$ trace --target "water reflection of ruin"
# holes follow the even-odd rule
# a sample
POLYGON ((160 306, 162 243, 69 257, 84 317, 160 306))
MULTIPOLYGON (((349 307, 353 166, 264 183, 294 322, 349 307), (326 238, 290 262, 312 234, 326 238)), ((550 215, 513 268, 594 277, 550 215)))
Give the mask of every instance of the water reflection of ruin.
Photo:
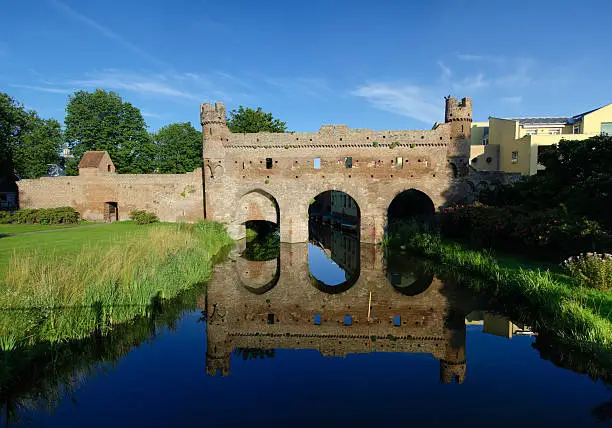
POLYGON ((404 261, 400 268, 386 266, 380 246, 362 244, 355 253, 358 258, 345 265, 358 267, 359 275, 352 285, 339 293, 327 293, 312 280, 308 265, 308 244, 283 244, 278 259, 264 262, 251 262, 239 256, 239 251, 233 251, 230 262, 216 266, 214 278, 209 284, 206 308, 208 314, 206 367, 209 375, 230 374, 230 358, 234 348, 267 349, 277 348, 300 349, 317 349, 323 356, 343 356, 354 353, 384 352, 429 353, 440 361, 440 380, 445 383, 464 381, 466 369, 465 352, 465 317, 472 309, 472 304, 464 300, 456 287, 442 281, 415 264, 404 261), (371 291, 371 320, 367 319, 371 291))

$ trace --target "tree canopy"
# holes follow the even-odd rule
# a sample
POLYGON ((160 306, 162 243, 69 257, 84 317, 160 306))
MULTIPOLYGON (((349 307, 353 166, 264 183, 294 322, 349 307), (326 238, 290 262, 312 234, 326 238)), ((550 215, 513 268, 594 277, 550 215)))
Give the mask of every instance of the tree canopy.
POLYGON ((563 204, 570 213, 586 217, 599 222, 608 228, 612 228, 612 217, 609 212, 612 202, 612 136, 595 136, 583 141, 571 141, 561 140, 558 145, 553 145, 541 154, 539 161, 546 168, 536 175, 528 177, 513 186, 505 186, 484 196, 484 202, 496 205, 525 205, 537 210, 557 206, 563 204))
POLYGON ((47 174, 49 164, 57 163, 61 160, 59 156, 62 144, 62 132, 59 122, 54 119, 41 119, 36 112, 25 109, 22 105, 6 94, 0 92, 0 170, 5 178, 15 178, 10 176, 15 175, 20 178, 37 178, 47 174))
POLYGON ((227 122, 229 129, 235 133, 249 133, 266 132, 279 133, 286 132, 286 123, 274 118, 272 114, 264 112, 260 106, 255 110, 247 107, 239 106, 239 108, 230 111, 230 117, 227 122))
POLYGON ((75 166, 86 151, 93 150, 104 150, 108 152, 116 167, 117 172, 124 173, 149 173, 154 171, 154 148, 150 136, 146 130, 147 126, 139 109, 122 99, 117 93, 97 89, 93 92, 79 91, 70 96, 66 109, 65 126, 65 139, 74 156, 74 160, 68 172, 74 174, 76 170, 75 166))
POLYGON ((152 134, 152 138, 155 149, 155 171, 162 173, 181 173, 190 172, 202 166, 202 135, 201 131, 195 129, 189 121, 185 123, 174 123, 163 127, 157 132, 152 134))

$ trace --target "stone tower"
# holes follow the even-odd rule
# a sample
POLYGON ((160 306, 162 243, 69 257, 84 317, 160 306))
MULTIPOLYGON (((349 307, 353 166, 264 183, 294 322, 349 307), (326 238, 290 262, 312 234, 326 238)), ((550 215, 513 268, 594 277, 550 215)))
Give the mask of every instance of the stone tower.
POLYGON ((213 106, 208 103, 202 104, 200 108, 200 114, 203 136, 203 156, 205 160, 209 159, 220 160, 224 158, 224 151, 222 141, 229 141, 229 136, 230 132, 227 123, 225 104, 218 102, 213 106))
POLYGON ((470 153, 471 126, 472 118, 472 100, 468 98, 463 98, 459 101, 455 98, 449 96, 445 98, 445 123, 450 124, 450 135, 453 141, 449 144, 447 154, 449 162, 453 167, 456 176, 463 176, 467 174, 467 170, 470 153))

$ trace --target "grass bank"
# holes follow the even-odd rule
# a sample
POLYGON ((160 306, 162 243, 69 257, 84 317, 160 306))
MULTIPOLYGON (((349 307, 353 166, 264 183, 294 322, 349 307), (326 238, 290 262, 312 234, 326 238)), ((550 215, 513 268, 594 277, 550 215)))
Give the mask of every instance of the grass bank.
POLYGON ((161 300, 173 298, 183 291, 208 280, 212 272, 213 257, 232 242, 222 225, 210 222, 202 222, 197 224, 156 224, 145 226, 117 223, 106 226, 0 238, 0 294, 0 348, 5 350, 42 341, 56 341, 83 338, 95 331, 100 331, 138 316, 146 315, 161 300))
POLYGON ((495 258, 492 253, 467 249, 457 243, 447 242, 434 233, 427 233, 402 230, 391 233, 386 242, 389 246, 403 246, 410 251, 442 263, 445 270, 475 292, 486 294, 497 299, 500 303, 519 307, 531 314, 537 329, 553 335, 561 342, 587 352, 597 354, 607 364, 612 363, 612 294, 581 286, 570 277, 547 270, 525 268, 521 264, 495 258))
POLYGON ((34 232, 63 229, 67 229, 92 225, 95 225, 95 223, 83 223, 79 224, 75 223, 75 224, 46 225, 36 224, 0 224, 0 235, 8 235, 21 233, 34 232))

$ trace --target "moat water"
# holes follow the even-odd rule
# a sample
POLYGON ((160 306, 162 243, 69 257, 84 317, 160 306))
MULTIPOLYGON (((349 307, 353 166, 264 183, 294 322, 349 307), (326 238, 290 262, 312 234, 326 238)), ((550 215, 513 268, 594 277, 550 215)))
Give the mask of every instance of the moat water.
POLYGON ((237 427, 390 426, 515 427, 519 426, 596 427, 612 423, 612 388, 603 381, 580 373, 590 362, 556 346, 522 322, 513 321, 481 297, 470 294, 458 282, 439 273, 435 266, 403 254, 382 254, 380 247, 362 245, 352 233, 314 224, 310 244, 278 244, 278 235, 265 235, 249 243, 241 242, 217 268, 206 289, 157 309, 151 317, 116 327, 110 334, 75 343, 35 361, 21 373, 3 373, 2 379, 12 379, 11 385, 0 385, 3 426, 23 425, 49 427, 186 426, 237 427))

